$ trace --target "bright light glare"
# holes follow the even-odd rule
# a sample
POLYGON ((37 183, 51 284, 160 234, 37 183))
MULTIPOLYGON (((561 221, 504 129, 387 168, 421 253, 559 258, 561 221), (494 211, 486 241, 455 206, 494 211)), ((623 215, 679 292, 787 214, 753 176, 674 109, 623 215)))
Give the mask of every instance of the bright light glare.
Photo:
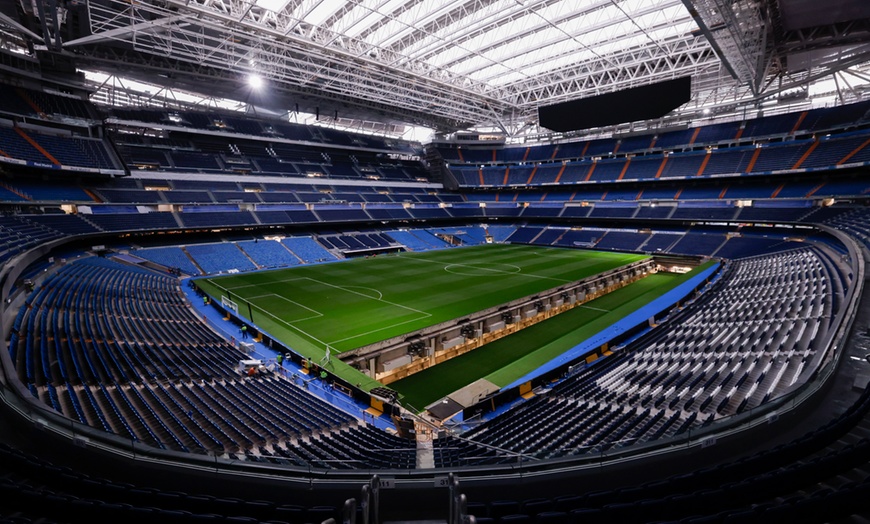
POLYGON ((260 89, 263 85, 263 80, 260 76, 255 74, 251 74, 248 78, 248 84, 254 89, 260 89))
POLYGON ((274 12, 280 12, 286 7, 290 0, 257 0, 253 3, 258 6, 270 10, 274 12))

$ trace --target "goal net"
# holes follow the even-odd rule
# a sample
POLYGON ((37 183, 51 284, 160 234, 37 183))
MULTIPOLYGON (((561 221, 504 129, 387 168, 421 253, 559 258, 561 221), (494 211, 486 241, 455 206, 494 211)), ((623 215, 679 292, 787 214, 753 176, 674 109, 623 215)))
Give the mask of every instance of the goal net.
POLYGON ((238 307, 237 303, 225 296, 221 296, 221 304, 226 308, 233 311, 238 317, 238 307))
POLYGON ((331 358, 332 348, 328 345, 326 345, 326 350, 324 355, 320 362, 320 365, 323 366, 329 363, 331 358))

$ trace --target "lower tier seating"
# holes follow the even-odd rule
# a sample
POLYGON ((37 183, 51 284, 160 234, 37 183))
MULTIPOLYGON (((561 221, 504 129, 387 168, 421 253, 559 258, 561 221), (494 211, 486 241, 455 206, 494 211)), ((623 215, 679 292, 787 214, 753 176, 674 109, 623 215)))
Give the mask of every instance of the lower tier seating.
POLYGON ((129 440, 169 450, 212 454, 249 461, 333 469, 362 468, 415 468, 416 448, 412 442, 381 432, 312 395, 283 377, 268 374, 242 378, 233 368, 247 356, 212 332, 187 306, 176 279, 105 259, 88 258, 64 266, 37 289, 14 322, 16 333, 8 351, 20 378, 32 395, 66 417, 129 440))
POLYGON ((679 318, 654 331, 651 337, 620 351, 556 385, 548 395, 536 397, 462 435, 441 440, 435 447, 436 464, 446 466, 502 463, 596 452, 677 435, 767 403, 808 378, 819 366, 831 334, 830 327, 848 284, 826 252, 807 248, 734 261, 716 291, 707 295, 679 318))

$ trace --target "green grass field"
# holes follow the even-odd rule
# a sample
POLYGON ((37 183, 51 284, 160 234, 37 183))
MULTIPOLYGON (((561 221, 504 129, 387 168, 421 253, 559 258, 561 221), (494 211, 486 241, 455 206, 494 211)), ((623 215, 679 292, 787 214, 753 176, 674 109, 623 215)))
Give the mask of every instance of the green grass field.
MULTIPOLYGON (((302 355, 319 361, 328 345, 340 353, 492 307, 647 258, 643 255, 517 245, 496 244, 416 253, 407 253, 285 269, 198 279, 197 284, 214 298, 231 293, 242 316, 249 317, 247 303, 251 304, 252 322, 302 355)), ((333 359, 336 374, 368 389, 378 384, 333 359)))
POLYGON ((401 393, 405 404, 420 409, 482 377, 502 388, 574 347, 581 342, 686 281, 710 265, 706 264, 688 273, 681 275, 665 273, 655 274, 551 318, 455 358, 391 384, 391 388, 401 393))

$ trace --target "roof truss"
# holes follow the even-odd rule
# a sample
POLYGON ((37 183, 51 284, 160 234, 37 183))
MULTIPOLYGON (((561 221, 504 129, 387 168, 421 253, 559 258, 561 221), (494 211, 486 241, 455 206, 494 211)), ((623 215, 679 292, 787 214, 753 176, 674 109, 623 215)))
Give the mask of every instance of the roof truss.
MULTIPOLYGON (((331 102, 333 107, 352 107, 443 131, 475 126, 525 130, 536 119, 537 107, 684 76, 693 77, 693 106, 753 104, 784 84, 793 85, 834 70, 835 63, 816 64, 806 74, 788 69, 786 54, 833 45, 858 45, 868 34, 868 21, 855 21, 791 32, 784 38, 768 20, 771 0, 351 0, 141 0, 137 2, 90 0, 87 4, 87 29, 75 38, 60 30, 65 18, 57 0, 31 1, 34 18, 45 21, 39 31, 0 17, 0 24, 27 36, 40 49, 74 55, 81 63, 108 72, 169 71, 176 81, 190 86, 206 78, 240 86, 251 73, 260 76, 287 101, 299 96, 331 102)), ((857 51, 843 54, 860 74, 864 65, 852 61, 857 51)))

